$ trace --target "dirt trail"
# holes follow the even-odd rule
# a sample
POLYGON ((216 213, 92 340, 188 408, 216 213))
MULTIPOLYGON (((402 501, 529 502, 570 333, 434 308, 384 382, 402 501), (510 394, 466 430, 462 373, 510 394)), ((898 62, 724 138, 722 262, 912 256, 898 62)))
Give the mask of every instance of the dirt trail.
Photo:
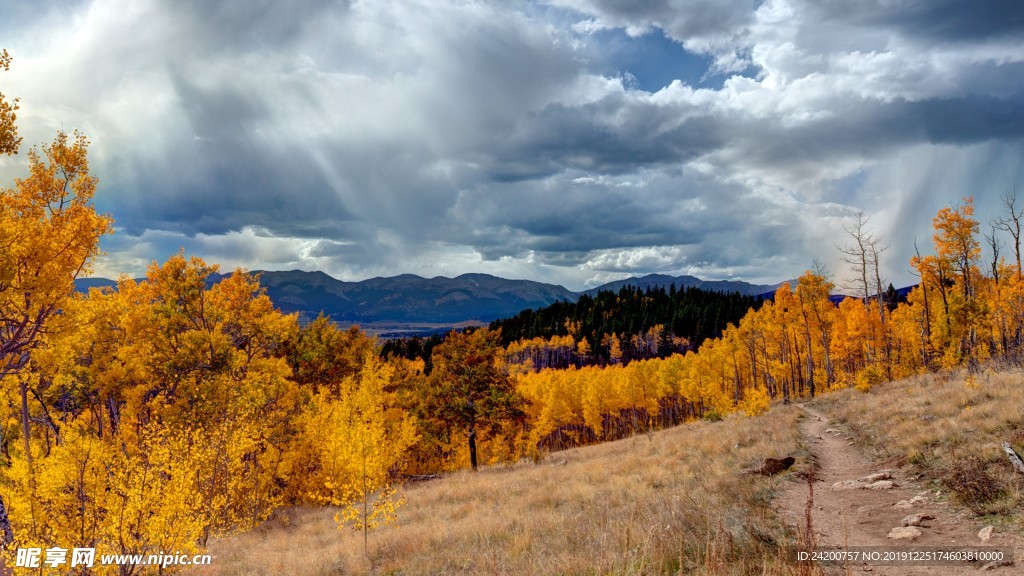
MULTIPOLYGON (((826 416, 812 409, 803 407, 807 414, 801 423, 801 429, 819 466, 813 488, 812 525, 818 547, 849 546, 870 546, 890 550, 909 547, 966 547, 983 546, 1014 547, 1017 563, 1013 566, 988 566, 994 574, 1024 574, 1024 543, 1021 538, 996 528, 987 544, 981 540, 978 533, 985 525, 977 523, 969 512, 956 510, 937 495, 916 485, 897 470, 891 470, 870 462, 853 444, 843 431, 832 427, 826 416), (888 538, 893 528, 903 528, 905 517, 917 514, 934 517, 920 522, 913 540, 888 538)), ((843 567, 825 567, 826 574, 918 575, 939 576, 977 572, 981 566, 928 566, 867 564, 859 561, 843 567)), ((809 490, 806 481, 795 481, 790 483, 777 502, 780 513, 790 525, 803 529, 809 490)))

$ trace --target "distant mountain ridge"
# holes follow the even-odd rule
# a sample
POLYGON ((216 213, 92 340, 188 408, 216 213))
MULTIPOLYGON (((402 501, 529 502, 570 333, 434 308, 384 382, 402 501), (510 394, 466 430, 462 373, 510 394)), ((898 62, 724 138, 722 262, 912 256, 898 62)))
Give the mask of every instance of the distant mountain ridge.
MULTIPOLYGON (((388 277, 378 277, 356 282, 340 281, 320 271, 253 271, 260 274, 260 282, 275 305, 286 313, 298 312, 303 320, 315 318, 321 311, 336 321, 344 323, 422 323, 453 324, 468 321, 488 322, 512 316, 525 309, 544 307, 561 300, 576 301, 581 294, 593 295, 603 290, 619 291, 624 286, 634 286, 643 289, 675 285, 677 289, 696 287, 707 290, 757 296, 772 291, 779 285, 757 285, 739 281, 707 281, 691 276, 650 275, 611 282, 582 292, 573 292, 563 286, 527 280, 509 280, 486 274, 465 274, 452 278, 443 277, 425 278, 410 274, 388 277)), ((76 290, 84 292, 91 287, 116 286, 116 282, 99 277, 76 280, 76 290)))
POLYGON ((679 288, 697 288, 708 291, 713 291, 726 293, 735 292, 745 295, 751 295, 756 296, 774 292, 782 284, 764 285, 758 285, 740 281, 716 280, 705 280, 692 276, 687 275, 675 277, 667 275, 655 274, 651 274, 641 277, 633 277, 607 283, 595 288, 587 290, 581 293, 594 295, 603 290, 617 291, 626 286, 634 286, 643 290, 660 287, 669 288, 672 284, 679 288))

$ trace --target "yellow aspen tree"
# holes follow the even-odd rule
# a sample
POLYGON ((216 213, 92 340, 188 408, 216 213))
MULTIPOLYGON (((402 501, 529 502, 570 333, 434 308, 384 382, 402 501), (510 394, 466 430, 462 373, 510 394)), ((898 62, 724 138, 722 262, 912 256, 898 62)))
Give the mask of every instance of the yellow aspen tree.
MULTIPOLYGON (((19 457, 12 458, 11 465, 5 472, 4 484, 11 487, 9 501, 11 518, 16 540, 21 547, 92 547, 100 540, 106 516, 105 490, 107 486, 109 455, 107 447, 82 423, 72 422, 64 425, 62 442, 52 447, 49 455, 35 462, 35 490, 28 491, 29 473, 26 459, 19 457)), ((10 563, 14 560, 12 553, 6 558, 10 563)))
POLYGON ((1020 359, 1022 336, 1024 332, 1024 276, 1015 273, 1005 275, 1003 280, 992 288, 992 301, 989 305, 992 314, 996 317, 999 324, 1002 328, 1002 345, 1003 353, 1013 359, 1020 359))
MULTIPOLYGON (((215 268, 177 256, 163 267, 151 266, 149 282, 122 281, 117 292, 92 291, 88 297, 67 299, 35 350, 28 371, 16 375, 34 395, 34 418, 41 423, 30 437, 39 468, 38 505, 11 506, 11 520, 16 530, 53 538, 87 519, 97 549, 121 553, 196 548, 212 535, 251 528, 282 503, 289 485, 281 486, 281 457, 292 450, 298 396, 282 346, 295 336, 295 318, 275 311, 250 275, 235 274, 207 287, 215 268), (102 462, 102 474, 87 474, 95 462, 102 462)), ((4 486, 26 486, 31 477, 27 460, 15 451, 10 469, 2 474, 4 486)))
POLYGON ((927 290, 923 280, 920 285, 912 290, 908 295, 906 303, 902 303, 891 313, 894 345, 897 359, 894 365, 894 374, 906 376, 928 370, 932 365, 935 338, 938 331, 933 331, 931 326, 936 326, 941 309, 937 304, 937 296, 934 290, 927 290))
POLYGON ((762 316, 750 309, 739 322, 736 333, 745 369, 744 377, 747 381, 746 385, 752 387, 762 384, 767 392, 769 391, 769 381, 767 367, 763 361, 763 355, 760 351, 763 347, 764 336, 762 316))
POLYGON ((364 552, 368 545, 368 532, 382 524, 393 521, 396 509, 402 502, 396 496, 392 480, 410 447, 416 442, 415 423, 407 416, 395 422, 387 418, 390 407, 385 390, 394 370, 374 354, 368 354, 358 378, 350 379, 342 388, 340 397, 336 400, 321 401, 318 406, 319 412, 309 424, 317 426, 316 430, 307 429, 307 433, 322 434, 321 471, 324 491, 319 495, 321 500, 343 508, 334 519, 341 525, 348 524, 363 533, 364 552))
POLYGON ((87 154, 88 141, 78 134, 70 141, 67 134, 60 133, 51 145, 43 147, 42 154, 34 149, 29 152, 30 177, 16 181, 15 188, 0 190, 0 228, 4 233, 0 238, 0 377, 23 367, 45 324, 71 295, 75 278, 88 273, 93 259, 99 252, 99 237, 110 231, 111 218, 96 213, 91 202, 98 180, 90 175, 87 154))
POLYGON ((947 351, 955 361, 966 359, 972 368, 977 366, 978 358, 977 350, 979 325, 984 322, 985 311, 979 306, 977 295, 980 273, 978 266, 981 250, 980 243, 976 237, 979 230, 979 222, 973 218, 974 212, 973 197, 965 197, 960 204, 941 209, 933 220, 934 230, 933 241, 937 258, 940 262, 947 263, 959 288, 951 295, 947 310, 951 341, 950 345, 956 347, 954 352, 947 351))
POLYGON ((736 407, 746 415, 751 417, 759 415, 767 411, 770 407, 771 403, 771 399, 766 389, 761 386, 754 386, 748 392, 743 401, 736 407))
POLYGON ((837 374, 837 381, 842 385, 850 385, 855 381, 857 373, 864 368, 871 357, 869 351, 866 331, 870 320, 868 312, 869 308, 857 299, 853 298, 846 298, 839 303, 833 328, 832 347, 832 355, 837 374))
POLYGON ((607 439, 609 434, 606 424, 606 417, 611 415, 612 411, 621 403, 614 382, 613 373, 620 369, 614 366, 602 368, 596 366, 584 367, 580 372, 583 386, 581 401, 584 421, 595 433, 600 439, 607 439))
MULTIPOLYGON (((29 177, 16 180, 14 188, 0 189, 0 283, 0 385, 6 385, 4 377, 24 369, 47 323, 72 293, 74 279, 89 272, 91 263, 99 251, 99 237, 111 230, 111 218, 95 213, 92 201, 98 180, 90 175, 87 154, 88 143, 85 137, 76 133, 70 140, 66 133, 59 132, 51 145, 29 151, 29 177)), ((18 101, 9 102, 0 93, 0 154, 12 155, 17 152, 20 142, 15 124, 18 101)), ((27 379, 21 378, 19 382, 22 433, 30 490, 34 489, 27 379)), ((0 497, 0 536, 4 543, 9 542, 12 533, 3 501, 0 497)), ((0 68, 7 71, 11 58, 5 49, 0 54, 0 68)))
POLYGON ((796 292, 800 305, 800 312, 804 328, 806 347, 807 372, 809 395, 813 398, 816 392, 815 371, 815 352, 821 352, 826 378, 823 388, 827 389, 833 380, 833 369, 831 361, 830 341, 835 307, 829 299, 833 284, 826 279, 822 273, 808 270, 798 280, 796 292))
MULTIPOLYGON (((113 442, 107 468, 103 506, 107 512, 102 537, 96 544, 97 553, 103 551, 121 554, 156 554, 170 549, 190 553, 198 551, 201 538, 209 519, 204 515, 203 496, 196 486, 197 467, 208 463, 201 453, 209 448, 195 442, 186 431, 177 431, 156 423, 146 426, 134 439, 138 444, 113 442)), ((140 571, 139 566, 123 565, 119 574, 130 575, 140 571)))
POLYGON ((800 301, 787 282, 778 288, 775 294, 774 305, 767 310, 770 314, 768 325, 773 326, 773 339, 786 375, 783 381, 783 400, 787 402, 791 395, 802 396, 805 378, 804 371, 805 363, 802 356, 805 352, 801 346, 803 340, 799 337, 800 327, 800 301))
POLYGON ((580 364, 584 365, 590 361, 592 349, 589 341, 584 338, 577 343, 575 352, 580 364))

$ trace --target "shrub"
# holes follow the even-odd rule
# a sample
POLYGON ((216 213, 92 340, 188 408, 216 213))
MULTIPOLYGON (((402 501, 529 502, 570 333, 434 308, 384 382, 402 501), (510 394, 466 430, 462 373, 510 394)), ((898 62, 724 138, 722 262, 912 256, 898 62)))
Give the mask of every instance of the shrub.
POLYGON ((955 462, 943 478, 943 483, 953 494, 955 500, 979 514, 984 513, 985 506, 1002 497, 1005 492, 1005 488, 1000 481, 989 474, 985 464, 980 458, 972 456, 955 462))

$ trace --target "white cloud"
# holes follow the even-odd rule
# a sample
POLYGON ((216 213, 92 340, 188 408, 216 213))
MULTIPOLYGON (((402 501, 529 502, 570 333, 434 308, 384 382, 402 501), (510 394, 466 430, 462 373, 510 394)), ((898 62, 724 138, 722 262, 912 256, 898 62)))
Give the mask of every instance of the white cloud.
POLYGON ((586 269, 602 271, 619 272, 673 271, 681 268, 686 265, 687 259, 684 247, 676 246, 653 246, 618 250, 601 250, 594 254, 581 266, 586 269))

